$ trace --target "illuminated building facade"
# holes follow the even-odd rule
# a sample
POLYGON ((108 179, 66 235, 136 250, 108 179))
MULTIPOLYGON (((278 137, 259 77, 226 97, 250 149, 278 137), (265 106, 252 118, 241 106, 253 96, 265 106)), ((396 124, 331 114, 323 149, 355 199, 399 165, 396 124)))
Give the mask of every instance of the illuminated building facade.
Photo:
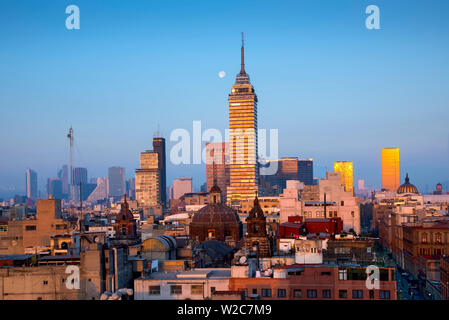
POLYGON ((206 143, 206 175, 207 179, 206 184, 206 189, 210 190, 214 184, 214 179, 216 180, 215 182, 222 192, 223 199, 226 199, 226 192, 228 187, 230 183, 230 170, 228 149, 229 147, 229 143, 223 142, 216 143, 206 143))
POLYGON ((344 161, 339 161, 334 163, 334 172, 340 172, 341 176, 341 182, 344 186, 345 187, 345 191, 350 192, 348 191, 353 191, 353 164, 352 162, 344 161))
POLYGON ((149 207, 158 205, 161 203, 160 182, 160 170, 158 170, 158 153, 152 150, 148 150, 141 153, 140 156, 140 168, 136 170, 135 175, 136 191, 136 199, 141 207, 149 207))
POLYGON ((382 170, 382 189, 393 191, 396 191, 400 185, 400 148, 384 148, 381 150, 382 170))
POLYGON ((259 180, 257 157, 257 102, 258 100, 253 87, 250 82, 248 74, 245 72, 244 61, 244 47, 242 41, 241 56, 241 72, 237 75, 235 84, 232 87, 232 91, 229 95, 229 126, 230 170, 230 185, 227 189, 227 203, 231 206, 238 205, 240 201, 257 197, 259 180))

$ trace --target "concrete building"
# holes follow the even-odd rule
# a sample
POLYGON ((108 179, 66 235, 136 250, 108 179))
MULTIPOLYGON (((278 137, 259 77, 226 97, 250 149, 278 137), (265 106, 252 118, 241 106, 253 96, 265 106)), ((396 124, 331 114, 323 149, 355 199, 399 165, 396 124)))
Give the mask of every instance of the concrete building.
POLYGON ((0 234, 0 254, 24 254, 27 248, 42 247, 50 247, 52 235, 59 235, 66 234, 71 230, 68 222, 62 220, 61 209, 61 199, 51 199, 45 200, 37 200, 36 205, 36 217, 27 217, 22 220, 12 220, 8 221, 8 231, 0 234))
POLYGON ((175 179, 173 182, 173 199, 177 199, 181 198, 184 194, 193 192, 192 183, 192 178, 190 177, 180 177, 182 178, 175 179))
POLYGON ((200 269, 194 269, 187 271, 166 273, 162 272, 155 272, 146 277, 139 278, 134 281, 134 287, 135 291, 134 300, 183 300, 187 299, 196 300, 200 300, 209 299, 215 291, 229 291, 229 279, 231 275, 231 268, 202 268, 200 269))
POLYGON ((230 184, 230 175, 229 152, 229 143, 223 142, 219 142, 217 143, 206 143, 206 191, 211 189, 215 180, 215 182, 222 192, 223 200, 227 199, 227 188, 230 184))
POLYGON ((135 174, 136 184, 136 199, 141 207, 146 208, 161 205, 161 186, 160 182, 161 178, 160 175, 158 153, 154 151, 148 150, 140 154, 140 168, 136 170, 135 174))

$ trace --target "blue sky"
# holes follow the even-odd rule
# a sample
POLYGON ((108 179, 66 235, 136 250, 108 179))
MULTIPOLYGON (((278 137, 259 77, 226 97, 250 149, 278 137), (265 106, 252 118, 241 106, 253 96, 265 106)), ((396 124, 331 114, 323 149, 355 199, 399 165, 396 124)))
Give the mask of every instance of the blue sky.
MULTIPOLYGON (((152 137, 158 126, 168 140, 171 131, 177 128, 192 130, 192 120, 201 120, 203 129, 212 128, 224 130, 228 122, 227 96, 239 70, 240 34, 244 30, 246 41, 246 67, 259 99, 259 128, 279 128, 279 156, 312 157, 315 162, 315 176, 322 177, 326 167, 331 170, 334 160, 354 161, 354 180, 365 179, 368 185, 380 186, 380 148, 385 147, 400 147, 402 179, 407 171, 417 187, 433 189, 436 182, 449 181, 449 128, 448 124, 449 78, 449 2, 444 0, 370 1, 347 0, 335 1, 124 1, 117 0, 27 1, 1 0, 0 6, 0 186, 24 188, 25 168, 30 167, 37 171, 42 191, 47 177, 56 176, 57 169, 69 161, 67 131, 72 125, 75 133, 75 165, 88 167, 89 177, 106 176, 108 166, 125 166, 129 178, 139 165, 139 152, 152 148, 152 137), (80 7, 81 30, 67 30, 65 8, 72 3, 80 7), (379 5, 381 30, 367 30, 365 8, 371 4, 379 5), (218 78, 218 71, 226 71, 226 78, 218 78)), ((179 176, 192 176, 196 188, 205 180, 205 165, 176 166, 168 164, 168 185, 179 176)))

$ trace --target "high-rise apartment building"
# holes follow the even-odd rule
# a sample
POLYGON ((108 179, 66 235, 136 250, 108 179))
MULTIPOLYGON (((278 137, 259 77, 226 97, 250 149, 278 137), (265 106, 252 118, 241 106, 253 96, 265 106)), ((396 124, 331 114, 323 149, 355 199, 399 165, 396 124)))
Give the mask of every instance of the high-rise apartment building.
POLYGON ((34 170, 27 168, 26 173, 26 194, 27 198, 34 200, 38 199, 37 198, 38 191, 37 182, 37 174, 34 170))
POLYGON ((258 151, 257 130, 257 104, 258 100, 248 75, 245 71, 244 56, 244 46, 242 39, 241 56, 241 68, 240 72, 236 77, 236 82, 232 87, 232 91, 228 98, 229 102, 229 126, 230 170, 230 184, 227 190, 227 203, 232 206, 237 205, 243 200, 247 200, 255 197, 259 189, 259 172, 257 155, 258 151))
POLYGON ((400 184, 400 148, 382 148, 381 152, 382 168, 382 189, 393 191, 395 191, 399 188, 400 184))
POLYGON ((350 192, 348 191, 353 191, 353 163, 348 161, 338 161, 334 163, 334 172, 340 172, 341 176, 341 182, 343 186, 344 184, 345 190, 345 191, 350 192))
POLYGON ((160 184, 160 201, 162 205, 165 205, 167 201, 166 190, 166 166, 165 143, 165 139, 161 137, 154 137, 153 140, 153 149, 158 155, 158 165, 160 184))
POLYGON ((216 143, 206 143, 206 191, 210 191, 215 182, 220 189, 223 199, 226 199, 226 194, 227 188, 230 183, 230 175, 229 152, 229 143, 221 142, 216 143))
POLYGON ((173 199, 177 199, 181 198, 184 194, 193 192, 192 187, 192 178, 190 177, 182 177, 173 181, 173 199))
POLYGON ((126 192, 125 173, 125 168, 116 166, 115 166, 108 168, 109 192, 109 197, 122 198, 126 192))
POLYGON ((135 175, 136 195, 136 199, 140 207, 153 207, 161 204, 161 192, 160 175, 158 153, 152 150, 148 150, 140 154, 140 168, 136 170, 135 175))

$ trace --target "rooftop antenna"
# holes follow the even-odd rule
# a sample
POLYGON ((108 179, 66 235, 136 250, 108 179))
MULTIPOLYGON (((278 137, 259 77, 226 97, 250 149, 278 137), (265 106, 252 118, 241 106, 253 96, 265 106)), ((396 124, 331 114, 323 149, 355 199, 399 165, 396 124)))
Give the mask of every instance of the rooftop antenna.
POLYGON ((72 202, 73 200, 72 195, 73 175, 73 140, 74 142, 73 130, 71 126, 70 128, 67 137, 69 139, 70 145, 70 182, 69 199, 70 211, 70 215, 72 215, 72 202))
POLYGON ((244 57, 244 34, 242 31, 242 39, 241 56, 241 69, 240 73, 243 74, 247 73, 245 72, 244 57))

